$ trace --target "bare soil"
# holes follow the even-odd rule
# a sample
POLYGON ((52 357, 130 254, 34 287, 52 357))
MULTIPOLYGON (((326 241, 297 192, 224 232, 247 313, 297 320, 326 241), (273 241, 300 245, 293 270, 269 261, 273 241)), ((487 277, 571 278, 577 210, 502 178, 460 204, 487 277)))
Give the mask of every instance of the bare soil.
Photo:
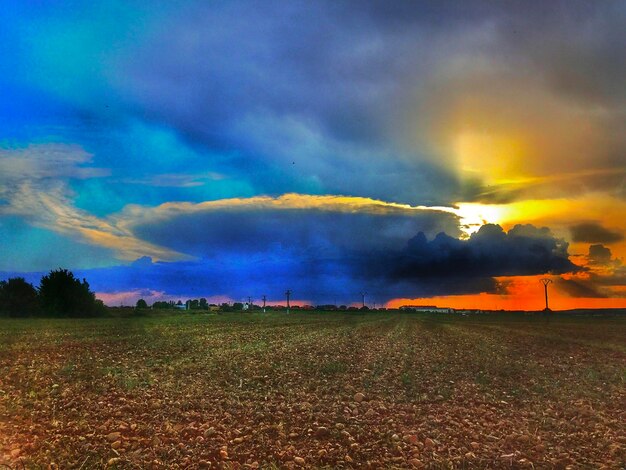
POLYGON ((518 314, 461 316, 392 313, 343 314, 318 312, 290 314, 157 314, 140 317, 69 320, 0 320, 0 465, 30 468, 465 468, 625 468, 626 459, 626 317, 554 315, 550 318, 518 314))

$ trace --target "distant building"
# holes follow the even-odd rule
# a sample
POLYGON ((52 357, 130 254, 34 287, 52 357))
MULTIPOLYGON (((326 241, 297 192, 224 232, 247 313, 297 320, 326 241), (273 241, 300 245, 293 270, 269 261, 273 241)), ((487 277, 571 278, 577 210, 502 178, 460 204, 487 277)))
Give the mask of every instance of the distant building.
POLYGON ((441 313, 454 313, 455 311, 454 309, 445 307, 440 307, 428 305, 424 306, 412 305, 405 305, 400 307, 400 311, 418 312, 441 313))

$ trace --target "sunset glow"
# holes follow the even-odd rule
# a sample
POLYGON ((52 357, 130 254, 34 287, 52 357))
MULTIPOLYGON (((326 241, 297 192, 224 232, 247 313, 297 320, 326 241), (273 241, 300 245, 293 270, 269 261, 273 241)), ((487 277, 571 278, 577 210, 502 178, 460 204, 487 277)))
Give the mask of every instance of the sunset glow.
MULTIPOLYGON (((529 277, 497 278, 498 282, 503 283, 506 287, 506 294, 496 294, 482 293, 474 295, 442 296, 410 299, 406 298, 394 299, 387 303, 387 308, 398 308, 404 305, 434 305, 462 310, 485 310, 542 311, 545 307, 543 286, 539 282, 540 276, 527 276, 529 277)), ((569 295, 563 287, 559 278, 553 278, 555 283, 549 285, 549 307, 554 310, 589 309, 626 308, 626 299, 622 297, 576 297, 569 295)), ((623 285, 613 290, 624 292, 623 285)))

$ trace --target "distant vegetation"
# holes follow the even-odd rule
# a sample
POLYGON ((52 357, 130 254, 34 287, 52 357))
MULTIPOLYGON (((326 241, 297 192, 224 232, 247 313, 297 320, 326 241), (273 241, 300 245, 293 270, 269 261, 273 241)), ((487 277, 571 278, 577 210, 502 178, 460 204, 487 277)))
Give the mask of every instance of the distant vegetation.
MULTIPOLYGON (((283 305, 268 305, 265 307, 252 303, 237 302, 216 304, 209 304, 204 297, 199 299, 188 299, 184 303, 180 300, 176 301, 156 301, 150 307, 144 299, 139 299, 136 304, 135 309, 144 309, 149 308, 153 309, 201 311, 238 312, 246 311, 250 312, 254 311, 258 312, 264 309, 268 311, 278 311, 288 309, 283 305)), ((290 310, 311 311, 362 311, 373 310, 366 306, 358 307, 342 305, 339 306, 328 304, 322 305, 294 305, 290 306, 290 310)), ((377 310, 386 310, 386 308, 380 308, 377 310)))
POLYGON ((0 281, 0 315, 15 317, 40 316, 57 316, 80 317, 98 316, 104 313, 105 309, 103 302, 96 299, 87 281, 76 278, 73 273, 65 269, 57 269, 42 277, 38 289, 21 277, 12 278, 5 281, 0 281))
POLYGON ((40 301, 38 295, 38 291, 29 283, 24 278, 19 277, 13 278, 6 281, 0 281, 0 313, 4 315, 17 317, 30 313, 34 313, 40 310, 40 301))
MULTIPOLYGON (((252 303, 235 302, 231 303, 209 304, 206 298, 182 300, 156 301, 151 305, 144 299, 139 299, 134 307, 106 307, 101 300, 97 300, 86 279, 79 280, 70 270, 60 268, 52 271, 42 277, 37 288, 20 276, 0 282, 0 317, 28 317, 37 316, 60 317, 94 317, 108 313, 114 316, 120 314, 135 313, 147 310, 181 310, 199 312, 228 312, 285 310, 286 306, 274 305, 265 307, 252 303)), ((345 311, 370 310, 365 306, 360 308, 342 305, 290 306, 290 310, 315 311, 345 311)))

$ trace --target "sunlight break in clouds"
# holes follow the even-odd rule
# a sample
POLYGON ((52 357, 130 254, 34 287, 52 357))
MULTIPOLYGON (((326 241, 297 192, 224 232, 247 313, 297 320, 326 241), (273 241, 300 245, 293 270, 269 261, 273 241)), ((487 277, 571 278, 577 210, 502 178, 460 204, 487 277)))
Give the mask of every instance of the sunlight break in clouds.
MULTIPOLYGON (((120 226, 130 226, 153 221, 167 219, 182 214, 190 214, 220 210, 254 209, 261 210, 316 210, 325 212, 379 214, 407 214, 432 211, 452 214, 463 218, 464 209, 440 206, 414 206, 383 201, 369 198, 329 195, 286 194, 277 197, 261 196, 246 198, 237 198, 209 201, 199 203, 179 202, 165 203, 155 207, 149 207, 129 205, 118 215, 113 217, 120 226)), ((468 220, 477 221, 476 215, 467 212, 468 220)))

